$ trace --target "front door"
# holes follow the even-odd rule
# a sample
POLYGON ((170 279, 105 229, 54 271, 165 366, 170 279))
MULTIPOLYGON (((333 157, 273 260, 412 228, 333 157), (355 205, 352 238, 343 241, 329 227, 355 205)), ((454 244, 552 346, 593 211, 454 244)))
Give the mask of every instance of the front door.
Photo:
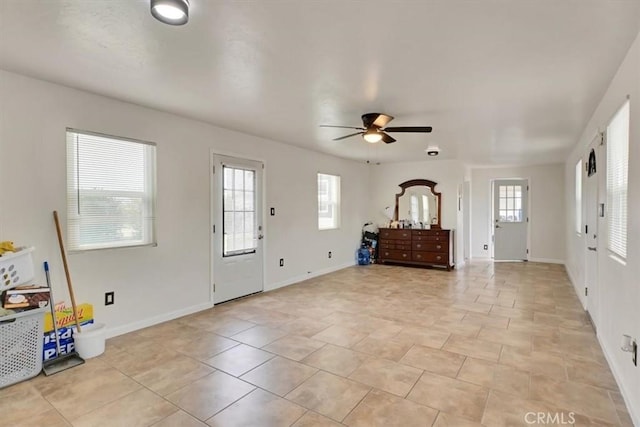
POLYGON ((590 144, 585 161, 583 188, 584 210, 584 214, 585 222, 584 226, 585 260, 585 289, 587 310, 592 320, 592 324, 596 327, 598 320, 598 297, 599 293, 598 284, 598 219, 599 203, 598 196, 599 176, 602 176, 602 168, 604 164, 601 154, 605 151, 601 149, 601 136, 597 136, 590 144))
POLYGON ((509 179, 511 180, 494 180, 494 261, 527 260, 527 256, 528 190, 528 180, 509 179))
POLYGON ((262 179, 263 165, 259 162, 244 159, 213 155, 213 252, 214 304, 252 294, 263 290, 262 218, 262 179))

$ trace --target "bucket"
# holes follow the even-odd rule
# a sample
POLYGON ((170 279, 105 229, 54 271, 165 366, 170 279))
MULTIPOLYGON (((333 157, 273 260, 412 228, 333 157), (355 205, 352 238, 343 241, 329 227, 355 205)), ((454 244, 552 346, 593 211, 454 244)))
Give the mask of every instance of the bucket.
POLYGON ((105 352, 106 329, 105 324, 99 323, 94 323, 82 327, 82 333, 74 332, 74 338, 75 348, 78 354, 84 359, 89 359, 100 355, 105 352))

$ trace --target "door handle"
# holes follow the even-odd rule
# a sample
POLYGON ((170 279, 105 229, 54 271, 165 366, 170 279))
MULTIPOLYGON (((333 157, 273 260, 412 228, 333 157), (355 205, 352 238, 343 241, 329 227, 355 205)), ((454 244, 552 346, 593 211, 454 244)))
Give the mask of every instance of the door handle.
POLYGON ((261 234, 259 235, 258 236, 258 240, 261 240, 265 237, 261 234))
POLYGON ((501 228, 501 226, 500 225, 496 225, 495 228, 501 228))
POLYGON ((597 248, 595 247, 587 247, 588 250, 593 251, 597 251, 597 248))

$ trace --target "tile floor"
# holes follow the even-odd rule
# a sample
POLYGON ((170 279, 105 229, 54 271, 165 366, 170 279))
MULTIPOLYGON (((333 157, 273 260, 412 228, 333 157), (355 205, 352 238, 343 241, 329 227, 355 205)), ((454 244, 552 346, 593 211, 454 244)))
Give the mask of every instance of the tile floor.
POLYGON ((335 426, 373 427, 378 426, 525 426, 527 412, 551 413, 559 425, 594 426, 633 426, 593 331, 562 266, 536 263, 501 263, 477 262, 451 272, 388 266, 353 267, 272 292, 257 295, 109 340, 105 354, 81 366, 50 377, 40 377, 0 390, 0 426, 85 426, 136 427, 335 426))

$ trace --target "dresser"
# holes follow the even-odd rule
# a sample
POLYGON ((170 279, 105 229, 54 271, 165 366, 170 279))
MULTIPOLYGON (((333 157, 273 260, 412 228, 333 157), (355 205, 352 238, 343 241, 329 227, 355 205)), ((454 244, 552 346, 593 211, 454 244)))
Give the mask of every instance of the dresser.
POLYGON ((388 263, 421 266, 443 267, 449 270, 454 267, 453 260, 453 230, 435 229, 401 229, 379 228, 379 234, 378 263, 384 264, 388 263))

